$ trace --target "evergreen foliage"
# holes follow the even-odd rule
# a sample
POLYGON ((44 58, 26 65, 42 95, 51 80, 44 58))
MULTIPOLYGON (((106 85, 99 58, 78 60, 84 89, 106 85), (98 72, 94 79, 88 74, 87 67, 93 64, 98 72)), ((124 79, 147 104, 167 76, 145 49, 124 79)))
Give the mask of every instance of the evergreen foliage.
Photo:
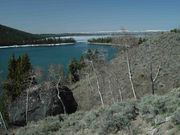
POLYGON ((141 38, 140 36, 138 43, 139 45, 147 41, 147 39, 145 38, 141 38))
POLYGON ((102 38, 97 38, 89 39, 88 42, 91 43, 112 43, 112 38, 110 37, 106 37, 102 38))
POLYGON ((5 26, 1 25, 0 26, 0 46, 3 45, 1 46, 8 45, 16 45, 33 44, 50 44, 67 43, 75 43, 76 41, 72 38, 47 38, 52 35, 47 36, 34 34, 33 34, 22 31, 5 26))
POLYGON ((30 61, 30 60, 27 54, 22 54, 24 55, 20 56, 16 59, 14 53, 10 59, 9 58, 8 67, 8 73, 7 78, 4 83, 3 86, 4 89, 7 95, 8 99, 13 100, 18 96, 20 95, 24 88, 26 88, 29 82, 28 83, 28 78, 30 74, 31 69, 32 71, 32 67, 30 61))
POLYGON ((170 32, 179 33, 180 33, 180 29, 176 28, 171 30, 170 31, 170 32))
POLYGON ((71 60, 71 61, 68 67, 69 75, 71 82, 76 82, 80 80, 80 76, 79 73, 82 68, 86 67, 86 64, 88 64, 84 61, 89 60, 95 62, 97 62, 102 59, 100 58, 101 54, 100 51, 96 50, 98 49, 92 50, 93 49, 89 49, 83 54, 82 54, 79 61, 76 59, 75 58, 71 60))
POLYGON ((79 61, 75 59, 72 59, 69 65, 69 69, 70 79, 72 82, 76 82, 79 81, 80 77, 79 79, 79 70, 81 69, 81 65, 79 61))

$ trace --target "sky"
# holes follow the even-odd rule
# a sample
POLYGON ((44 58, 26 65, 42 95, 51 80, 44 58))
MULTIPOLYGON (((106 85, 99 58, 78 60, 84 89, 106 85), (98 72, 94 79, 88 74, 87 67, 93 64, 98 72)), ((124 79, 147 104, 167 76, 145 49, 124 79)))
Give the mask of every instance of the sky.
POLYGON ((53 33, 76 32, 85 32, 108 31, 117 31, 123 28, 127 29, 131 31, 154 30, 168 30, 176 27, 180 27, 180 0, 0 0, 0 24, 5 25, 29 32, 36 33, 53 33))

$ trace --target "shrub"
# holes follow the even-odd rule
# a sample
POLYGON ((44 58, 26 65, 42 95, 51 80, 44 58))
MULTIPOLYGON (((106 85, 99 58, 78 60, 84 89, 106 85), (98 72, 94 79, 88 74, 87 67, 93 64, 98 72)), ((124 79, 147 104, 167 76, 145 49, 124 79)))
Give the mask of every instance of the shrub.
POLYGON ((174 112, 173 116, 172 117, 172 121, 175 125, 179 125, 180 123, 180 108, 178 108, 178 110, 174 112))
POLYGON ((113 105, 102 108, 97 109, 86 112, 80 111, 70 115, 64 115, 60 116, 64 119, 64 121, 60 121, 58 116, 54 117, 49 117, 44 120, 40 121, 36 123, 32 122, 25 127, 17 130, 17 135, 29 134, 33 135, 34 134, 55 134, 59 135, 74 134, 99 134, 97 135, 115 134, 121 132, 129 132, 130 126, 133 131, 133 134, 140 133, 141 129, 136 128, 137 132, 134 128, 135 128, 133 124, 131 124, 133 120, 135 120, 139 113, 147 120, 148 118, 152 118, 151 121, 157 125, 162 124, 165 120, 166 117, 172 117, 173 123, 177 125, 180 121, 180 109, 178 109, 179 103, 180 103, 179 99, 180 95, 180 89, 178 89, 165 96, 147 96, 143 98, 138 102, 127 102, 117 103, 113 105))
POLYGON ((180 105, 180 92, 178 88, 176 91, 174 91, 167 95, 162 96, 152 95, 150 96, 146 96, 143 98, 142 99, 138 105, 139 111, 142 117, 148 120, 152 121, 154 118, 155 117, 159 115, 165 115, 163 116, 167 117, 173 114, 177 109, 180 105))

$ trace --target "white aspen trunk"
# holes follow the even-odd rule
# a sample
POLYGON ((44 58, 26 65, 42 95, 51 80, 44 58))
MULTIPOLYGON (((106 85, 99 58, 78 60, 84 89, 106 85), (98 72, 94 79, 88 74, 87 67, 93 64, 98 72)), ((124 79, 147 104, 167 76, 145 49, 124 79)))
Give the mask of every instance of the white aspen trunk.
POLYGON ((109 74, 108 82, 109 86, 109 90, 110 90, 113 102, 115 105, 115 100, 113 95, 113 91, 112 90, 110 77, 112 75, 109 74))
POLYGON ((157 79, 159 75, 161 69, 161 65, 159 65, 158 68, 157 72, 153 80, 154 83, 157 79))
POLYGON ((29 102, 28 104, 29 100, 29 88, 25 91, 27 92, 26 97, 26 125, 28 122, 28 106, 29 102))
POLYGON ((115 100, 113 95, 113 91, 112 91, 110 79, 108 81, 109 85, 109 89, 111 92, 113 102, 115 105, 115 100))
POLYGON ((98 76, 95 70, 94 66, 93 61, 90 61, 91 64, 96 77, 96 81, 98 89, 97 90, 99 94, 102 106, 104 107, 104 103, 103 98, 101 93, 100 88, 98 77, 98 76))
POLYGON ((4 120, 1 112, 0 113, 0 117, 2 121, 2 123, 4 127, 5 130, 7 130, 7 128, 4 120))
POLYGON ((93 93, 94 89, 90 81, 90 77, 88 73, 84 73, 88 76, 88 82, 91 89, 91 93, 92 91, 93 93))
POLYGON ((115 78, 118 84, 119 89, 118 90, 121 102, 123 101, 121 89, 116 75, 115 74, 115 78))
POLYGON ((137 100, 137 99, 134 87, 132 79, 132 73, 131 72, 129 58, 128 54, 128 50, 127 47, 125 53, 126 51, 126 59, 128 70, 129 78, 131 85, 131 86, 135 100, 137 100))
POLYGON ((65 106, 62 100, 62 99, 59 94, 60 94, 59 89, 59 84, 61 80, 61 77, 56 85, 56 87, 58 94, 57 92, 57 96, 61 103, 63 107, 64 114, 67 114, 65 106))
POLYGON ((153 76, 152 65, 152 61, 150 64, 151 64, 150 67, 150 75, 151 83, 152 87, 151 85, 152 89, 152 93, 154 96, 155 92, 155 83, 159 75, 161 68, 161 67, 159 64, 158 69, 156 73, 154 79, 153 76))

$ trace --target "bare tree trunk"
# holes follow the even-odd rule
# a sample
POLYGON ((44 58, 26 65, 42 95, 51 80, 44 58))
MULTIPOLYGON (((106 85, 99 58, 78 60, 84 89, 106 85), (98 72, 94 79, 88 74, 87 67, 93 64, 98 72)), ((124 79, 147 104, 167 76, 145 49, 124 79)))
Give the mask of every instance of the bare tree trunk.
POLYGON ((128 49, 127 47, 125 51, 126 53, 126 60, 128 68, 129 79, 131 84, 131 86, 135 100, 137 100, 137 99, 134 87, 132 79, 132 75, 130 65, 128 53, 128 49))
POLYGON ((154 79, 153 76, 152 65, 152 61, 150 64, 150 77, 152 90, 152 93, 154 96, 155 92, 155 83, 159 75, 161 68, 161 67, 159 64, 158 69, 156 73, 154 79))
POLYGON ((1 119, 5 130, 7 130, 7 128, 4 120, 1 112, 0 113, 0 117, 1 119))
POLYGON ((115 105, 115 100, 113 94, 113 92, 111 87, 111 83, 110 79, 108 79, 109 89, 111 93, 113 102, 115 105))
POLYGON ((56 87, 58 94, 57 92, 57 96, 61 103, 63 107, 64 114, 67 114, 65 106, 62 100, 62 99, 59 94, 60 94, 59 89, 59 84, 61 80, 61 78, 59 78, 57 85, 56 83, 56 87))
MULTIPOLYGON (((111 93, 112 98, 114 105, 115 103, 115 99, 113 93, 113 91, 111 85, 111 80, 110 80, 112 75, 110 75, 112 74, 108 72, 108 77, 109 75, 108 80, 109 90, 111 93)), ((106 70, 108 71, 107 67, 106 70)))
POLYGON ((115 75, 115 78, 118 84, 118 88, 120 88, 118 90, 121 102, 123 101, 121 89, 117 78, 117 75, 115 75))
POLYGON ((29 101, 29 92, 32 82, 32 81, 31 79, 28 89, 26 91, 26 125, 28 122, 28 115, 29 101))
POLYGON ((26 97, 26 125, 28 122, 28 111, 29 99, 29 90, 30 86, 26 91, 27 92, 26 97))
POLYGON ((88 76, 88 82, 92 92, 94 91, 94 89, 90 81, 90 77, 88 73, 84 73, 88 76))
POLYGON ((97 89, 99 94, 102 106, 104 107, 104 103, 102 95, 100 89, 99 81, 98 76, 95 69, 93 62, 94 61, 90 61, 91 64, 96 77, 96 81, 98 89, 97 89))

